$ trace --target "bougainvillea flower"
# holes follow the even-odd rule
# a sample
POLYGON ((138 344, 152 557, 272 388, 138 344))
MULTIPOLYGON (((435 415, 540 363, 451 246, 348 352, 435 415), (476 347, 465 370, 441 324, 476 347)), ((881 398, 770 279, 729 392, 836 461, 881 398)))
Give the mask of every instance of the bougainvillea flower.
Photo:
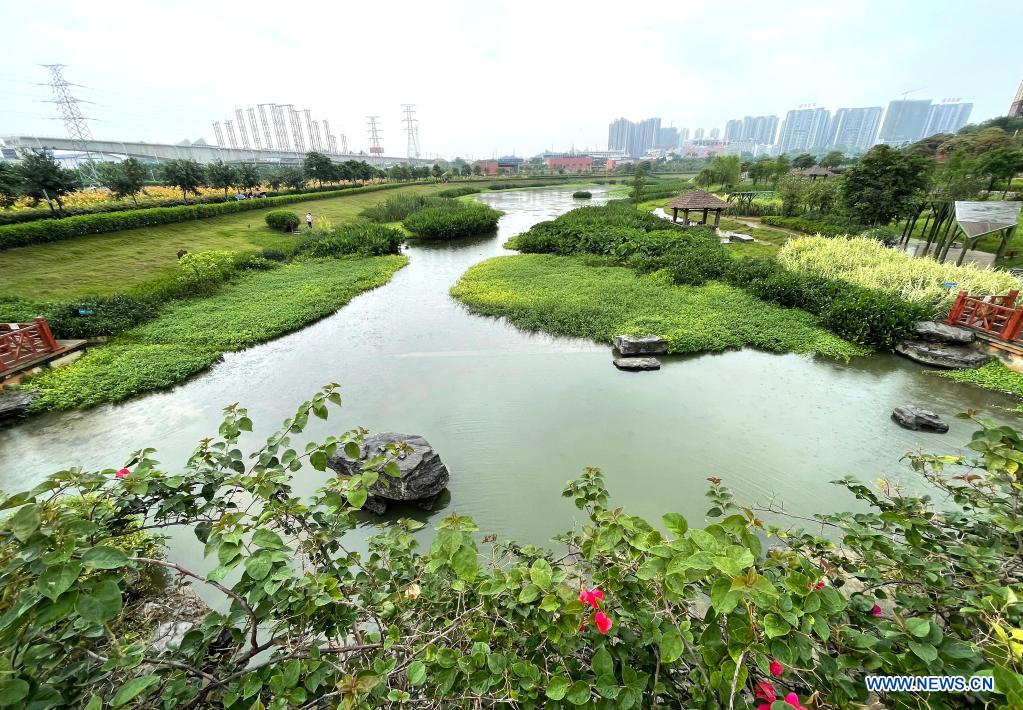
POLYGON ((784 668, 781 663, 774 659, 771 659, 769 666, 770 673, 774 676, 779 676, 783 674, 784 668))
POLYGON ((604 598, 604 594, 601 590, 597 589, 588 590, 584 588, 580 592, 579 599, 582 603, 587 604, 593 608, 598 608, 598 602, 604 598))
POLYGON ((131 473, 127 468, 122 468, 115 473, 115 477, 118 479, 123 479, 131 473))
POLYGON ((772 684, 766 681, 761 681, 755 685, 755 699, 767 701, 768 704, 776 700, 776 695, 775 690, 772 684))
POLYGON ((800 705, 798 697, 795 692, 791 692, 786 695, 784 699, 785 702, 797 710, 807 710, 802 706, 800 705))
POLYGON ((870 612, 873 616, 878 617, 882 617, 882 610, 879 605, 875 603, 871 609, 870 612))
POLYGON ((601 634, 606 634, 611 628, 613 624, 612 620, 603 612, 598 611, 594 617, 594 622, 601 634))

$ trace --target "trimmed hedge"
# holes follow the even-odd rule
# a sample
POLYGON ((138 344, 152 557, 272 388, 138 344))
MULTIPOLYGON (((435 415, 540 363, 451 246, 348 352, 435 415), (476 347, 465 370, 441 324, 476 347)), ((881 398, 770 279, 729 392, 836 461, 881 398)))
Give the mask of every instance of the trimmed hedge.
POLYGON ((432 207, 415 212, 404 219, 403 226, 418 237, 429 239, 450 239, 473 236, 494 231, 501 213, 486 205, 477 202, 461 203, 452 201, 451 206, 432 207))
POLYGON ((306 193, 211 204, 201 204, 164 208, 154 208, 77 216, 56 220, 44 220, 0 227, 0 250, 27 245, 63 240, 76 237, 179 222, 271 207, 316 199, 324 199, 343 195, 400 188, 406 186, 397 184, 384 184, 311 193, 306 193))
POLYGON ((455 198, 473 194, 481 193, 481 188, 467 186, 452 188, 438 192, 436 196, 447 198, 455 198))
POLYGON ((587 199, 592 197, 592 193, 589 191, 581 190, 573 192, 573 198, 582 199, 587 199))
POLYGON ((829 237, 835 237, 861 233, 869 229, 866 225, 844 224, 833 222, 827 222, 819 220, 813 220, 801 217, 786 217, 770 215, 762 217, 761 222, 766 225, 781 227, 813 235, 818 234, 829 237))
POLYGON ((264 219, 267 225, 273 229, 285 232, 293 232, 295 228, 299 226, 300 220, 297 214, 288 210, 275 210, 266 214, 264 219))

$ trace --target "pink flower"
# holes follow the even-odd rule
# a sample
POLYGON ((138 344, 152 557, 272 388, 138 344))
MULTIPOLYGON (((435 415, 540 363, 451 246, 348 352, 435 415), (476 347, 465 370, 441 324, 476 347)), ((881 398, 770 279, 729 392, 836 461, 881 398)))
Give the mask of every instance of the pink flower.
POLYGON ((807 582, 807 589, 813 591, 811 590, 823 588, 826 584, 824 580, 821 580, 815 583, 811 582, 807 582))
POLYGON ((613 624, 612 620, 603 612, 598 611, 594 617, 594 622, 601 634, 606 634, 611 628, 613 624))
POLYGON ((604 598, 604 595, 602 591, 596 588, 587 591, 585 588, 580 591, 579 599, 582 603, 587 604, 593 608, 598 608, 598 602, 604 598))
POLYGON ((823 588, 826 584, 825 580, 821 580, 817 582, 816 587, 818 589, 823 588))
POLYGON ((784 668, 781 663, 774 659, 771 659, 769 666, 770 673, 774 676, 779 676, 783 674, 784 668))
POLYGON ((766 703, 761 703, 756 706, 756 710, 770 710, 770 704, 766 703))
POLYGON ((122 468, 115 473, 115 477, 120 480, 128 476, 131 472, 126 468, 122 468))
POLYGON ((882 617, 882 610, 879 605, 875 603, 871 609, 870 612, 873 616, 878 617, 882 617))
POLYGON ((798 695, 794 692, 790 692, 785 696, 784 701, 791 706, 797 710, 806 710, 799 703, 798 695))
POLYGON ((755 689, 755 699, 764 700, 769 704, 776 700, 776 695, 775 690, 772 684, 766 681, 761 681, 756 684, 755 689))

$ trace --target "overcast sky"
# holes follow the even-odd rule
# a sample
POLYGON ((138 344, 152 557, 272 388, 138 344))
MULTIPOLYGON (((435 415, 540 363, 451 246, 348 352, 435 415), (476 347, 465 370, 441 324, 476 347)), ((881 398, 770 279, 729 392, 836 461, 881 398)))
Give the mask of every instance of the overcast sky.
POLYGON ((63 63, 79 97, 96 138, 172 142, 203 137, 213 143, 211 121, 229 118, 236 107, 273 102, 308 108, 357 149, 368 148, 365 115, 380 115, 386 153, 404 156, 406 144, 400 121, 402 103, 417 103, 423 155, 481 158, 513 153, 606 147, 608 122, 621 115, 635 120, 660 115, 664 125, 711 128, 747 114, 779 114, 805 103, 828 107, 883 105, 906 92, 917 99, 960 97, 975 104, 972 121, 1005 114, 1023 74, 1023 1, 988 1, 724 2, 692 0, 615 2, 554 0, 502 2, 260 2, 50 1, 5 3, 0 60, 0 134, 64 135, 41 63, 63 63))

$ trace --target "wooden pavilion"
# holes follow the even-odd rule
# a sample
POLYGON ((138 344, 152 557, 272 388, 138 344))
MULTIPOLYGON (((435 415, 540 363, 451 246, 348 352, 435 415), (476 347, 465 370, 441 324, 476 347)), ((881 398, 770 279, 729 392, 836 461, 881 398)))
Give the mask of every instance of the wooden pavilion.
POLYGON ((678 223, 678 212, 683 212, 683 225, 699 224, 707 226, 710 212, 714 213, 713 227, 719 225, 721 213, 731 207, 729 203, 705 191, 696 189, 681 194, 669 203, 668 207, 672 210, 672 221, 678 223), (702 211, 702 220, 690 220, 689 213, 702 211))

